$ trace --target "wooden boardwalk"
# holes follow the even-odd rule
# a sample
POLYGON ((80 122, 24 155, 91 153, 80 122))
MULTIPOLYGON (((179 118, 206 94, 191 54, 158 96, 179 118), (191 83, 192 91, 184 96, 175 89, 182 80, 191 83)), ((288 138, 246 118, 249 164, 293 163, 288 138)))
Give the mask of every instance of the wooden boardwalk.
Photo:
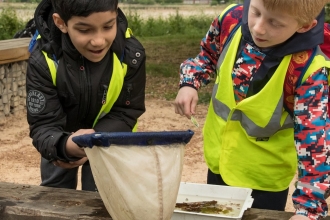
MULTIPOLYGON (((60 220, 64 219, 77 220, 87 219, 100 220, 110 220, 112 219, 108 213, 98 193, 85 191, 45 187, 10 183, 0 182, 0 220, 60 220)), ((242 220, 288 220, 292 215, 292 213, 257 209, 248 209, 244 214, 242 220)), ((324 219, 326 220, 330 220, 330 216, 324 219)))

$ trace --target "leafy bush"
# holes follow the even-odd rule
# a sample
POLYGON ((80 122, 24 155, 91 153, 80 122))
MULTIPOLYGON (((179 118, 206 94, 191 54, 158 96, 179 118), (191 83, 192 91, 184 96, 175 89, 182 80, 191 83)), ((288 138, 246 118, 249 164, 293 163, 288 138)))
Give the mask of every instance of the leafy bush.
POLYGON ((330 4, 327 4, 325 8, 326 15, 325 19, 325 22, 330 23, 330 4))
POLYGON ((139 4, 146 5, 151 5, 155 4, 155 1, 153 0, 139 0, 139 4))
POLYGON ((154 18, 150 17, 146 19, 141 18, 141 16, 135 12, 134 13, 130 9, 128 14, 126 14, 128 20, 129 26, 132 30, 134 35, 142 37, 162 36, 169 35, 183 34, 190 35, 194 35, 199 34, 202 32, 204 36, 214 18, 211 16, 207 16, 202 14, 198 16, 194 16, 184 17, 180 15, 178 11, 174 15, 170 15, 167 19, 160 18, 154 18))
POLYGON ((0 36, 0 40, 10 39, 14 36, 16 32, 24 28, 24 22, 18 18, 14 9, 9 8, 7 9, 3 9, 0 14, 0 31, 1 29, 0 36))

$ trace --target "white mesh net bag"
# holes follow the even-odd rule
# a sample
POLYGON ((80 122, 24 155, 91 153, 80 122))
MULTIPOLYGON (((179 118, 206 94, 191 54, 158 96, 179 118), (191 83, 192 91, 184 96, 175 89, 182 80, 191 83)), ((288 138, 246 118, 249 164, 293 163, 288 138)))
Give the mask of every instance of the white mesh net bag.
POLYGON ((89 160, 95 182, 103 202, 108 212, 114 220, 170 220, 174 210, 181 179, 183 165, 184 147, 191 139, 193 132, 189 130, 187 131, 142 132, 96 133, 74 137, 73 139, 79 146, 86 147, 85 151, 89 160))

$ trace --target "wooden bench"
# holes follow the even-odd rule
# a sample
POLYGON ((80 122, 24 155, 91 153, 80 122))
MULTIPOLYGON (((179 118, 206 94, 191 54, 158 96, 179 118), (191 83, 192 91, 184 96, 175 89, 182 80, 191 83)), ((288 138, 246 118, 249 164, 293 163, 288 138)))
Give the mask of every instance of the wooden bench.
MULTIPOLYGON (((19 184, 0 182, 0 220, 57 220, 68 219, 72 220, 79 219, 110 220, 112 219, 108 213, 98 193, 94 192, 56 188, 37 186, 19 184)), ((242 220, 279 220, 284 219, 288 220, 292 215, 292 213, 286 212, 275 211, 255 209, 248 209, 244 214, 242 220)), ((330 220, 328 216, 325 220, 330 220)))

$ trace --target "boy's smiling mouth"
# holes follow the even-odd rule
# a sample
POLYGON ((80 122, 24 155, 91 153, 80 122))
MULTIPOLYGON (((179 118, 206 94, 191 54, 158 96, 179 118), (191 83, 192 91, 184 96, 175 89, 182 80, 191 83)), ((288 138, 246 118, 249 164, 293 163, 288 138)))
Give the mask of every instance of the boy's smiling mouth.
POLYGON ((254 40, 260 42, 265 42, 268 40, 260 38, 255 36, 256 35, 252 35, 254 40))
POLYGON ((258 41, 261 42, 265 42, 266 40, 258 38, 254 38, 258 41))
POLYGON ((103 53, 101 52, 105 49, 101 49, 99 50, 90 50, 90 52, 97 54, 103 53))

